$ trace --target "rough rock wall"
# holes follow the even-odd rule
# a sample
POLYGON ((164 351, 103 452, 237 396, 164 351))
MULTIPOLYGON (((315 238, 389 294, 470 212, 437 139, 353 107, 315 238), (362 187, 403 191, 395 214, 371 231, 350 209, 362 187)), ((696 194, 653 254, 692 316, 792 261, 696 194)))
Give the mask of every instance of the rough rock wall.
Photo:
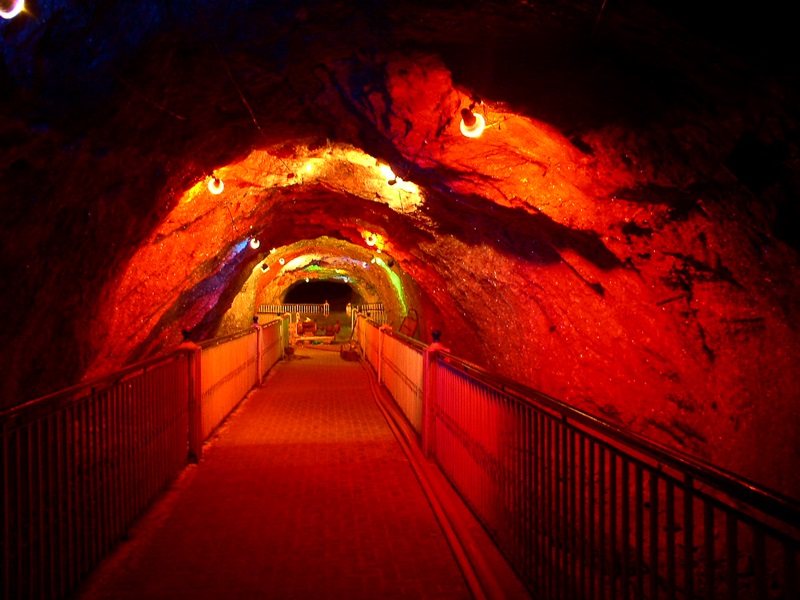
MULTIPOLYGON (((432 18, 411 28, 402 11, 381 22, 374 14, 332 9, 288 13, 261 24, 276 35, 268 41, 240 20, 229 21, 222 57, 176 11, 168 28, 131 37, 88 70, 105 84, 95 104, 90 95, 52 92, 82 65, 75 57, 59 59, 57 47, 38 45, 38 36, 70 26, 67 10, 26 38, 4 29, 5 39, 27 41, 7 52, 3 86, 11 94, 2 114, 2 215, 4 292, 1 307, 7 318, 0 359, 8 368, 3 383, 4 404, 18 402, 169 347, 187 325, 200 337, 216 332, 268 247, 325 238, 363 250, 363 231, 380 231, 392 245, 388 252, 423 316, 423 340, 437 326, 457 354, 652 437, 800 497, 794 469, 799 456, 800 421, 795 415, 800 364, 797 248, 790 234, 798 177, 795 115, 777 88, 715 51, 699 60, 688 44, 659 45, 670 33, 641 15, 604 15, 605 37, 585 38, 586 24, 536 37, 552 22, 537 13, 514 34, 508 19, 463 20, 437 7, 429 10, 452 27, 434 28, 432 18), (476 141, 459 135, 459 109, 472 105, 487 119, 488 130, 476 141), (202 187, 214 171, 226 175, 227 193, 215 202, 202 187), (253 235, 265 241, 260 255, 246 248, 253 235), (421 194, 400 191, 397 179, 418 185, 421 194), (328 23, 354 31, 345 40, 328 23), (38 57, 35 69, 26 72, 25 61, 38 57)), ((114 40, 114 12, 80 17, 104 40, 114 40)))

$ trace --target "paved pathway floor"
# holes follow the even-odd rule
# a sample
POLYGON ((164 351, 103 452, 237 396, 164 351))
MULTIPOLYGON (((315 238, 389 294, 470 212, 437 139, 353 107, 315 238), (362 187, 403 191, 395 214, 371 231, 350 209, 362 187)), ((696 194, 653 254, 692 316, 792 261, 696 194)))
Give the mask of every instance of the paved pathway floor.
POLYGON ((458 566, 408 462, 373 399, 367 371, 358 363, 342 361, 338 353, 301 348, 294 357, 275 366, 260 389, 253 392, 205 447, 202 462, 189 468, 132 532, 131 537, 97 570, 79 595, 81 600, 168 598, 216 599, 263 598, 289 599, 326 598, 471 598, 458 566))

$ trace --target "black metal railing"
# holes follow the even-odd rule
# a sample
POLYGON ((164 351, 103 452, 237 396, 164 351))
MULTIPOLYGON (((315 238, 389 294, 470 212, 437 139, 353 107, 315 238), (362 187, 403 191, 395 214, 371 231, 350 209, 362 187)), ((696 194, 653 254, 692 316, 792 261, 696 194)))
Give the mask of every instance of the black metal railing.
POLYGON ((202 442, 282 355, 287 319, 283 319, 204 343, 201 348, 181 350, 0 412, 0 599, 66 598, 125 534, 130 525, 191 460, 199 459, 202 442))
POLYGON ((359 340, 366 355, 421 437, 421 443, 502 550, 535 597, 549 600, 562 598, 611 599, 797 599, 800 544, 800 504, 694 458, 653 443, 520 384, 498 376, 449 354, 422 352, 412 341, 360 318, 359 340), (414 369, 404 369, 404 377, 394 376, 397 366, 413 361, 414 369), (409 352, 400 352, 395 346, 408 344, 409 352))

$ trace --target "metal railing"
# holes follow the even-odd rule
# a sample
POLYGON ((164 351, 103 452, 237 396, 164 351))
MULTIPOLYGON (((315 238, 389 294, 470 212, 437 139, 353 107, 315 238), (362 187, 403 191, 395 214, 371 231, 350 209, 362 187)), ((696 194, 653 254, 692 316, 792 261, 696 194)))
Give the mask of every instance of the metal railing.
POLYGON ((260 341, 260 356, 259 379, 262 379, 275 363, 283 357, 285 348, 288 343, 288 326, 289 320, 288 317, 273 322, 261 328, 260 341))
MULTIPOLYGON (((379 352, 377 364, 379 366, 378 379, 388 390, 418 435, 422 435, 423 419, 422 409, 424 353, 425 345, 409 338, 402 339, 391 335, 380 335, 377 341, 370 340, 373 346, 377 345, 379 352)), ((373 331, 379 331, 373 328, 369 328, 373 331)))
POLYGON ((370 364, 375 365, 379 365, 379 340, 381 336, 379 330, 364 318, 359 318, 356 330, 356 334, 359 344, 365 356, 370 364))
POLYGON ((422 427, 409 417, 426 450, 486 529, 536 598, 739 599, 798 599, 798 556, 800 552, 800 507, 797 503, 693 458, 649 442, 519 384, 500 378, 446 353, 421 353, 423 368, 412 358, 413 370, 403 371, 406 355, 391 347, 402 344, 415 354, 420 348, 411 340, 359 319, 359 333, 364 342, 365 355, 407 416, 422 414, 422 427))
POLYGON ((357 319, 361 316, 365 317, 369 320, 374 322, 379 325, 382 325, 388 322, 388 315, 382 303, 368 303, 354 306, 350 312, 351 322, 351 326, 353 329, 356 325, 357 319))
POLYGON ((285 313, 289 313, 293 315, 297 313, 304 314, 322 314, 328 317, 330 310, 329 304, 312 304, 263 304, 259 305, 259 313, 281 315, 285 313))
POLYGON ((260 377, 258 370, 258 337, 256 328, 224 337, 201 345, 202 349, 201 366, 201 439, 207 439, 210 435, 256 383, 260 377))
POLYGON ((358 311, 366 314, 367 312, 376 311, 381 312, 385 310, 383 303, 366 303, 355 306, 358 311))
POLYGON ((235 407, 258 379, 251 365, 251 350, 255 356, 254 340, 261 335, 264 373, 281 357, 275 346, 285 320, 279 320, 239 336, 206 344, 202 350, 178 351, 0 412, 0 595, 3 599, 60 598, 67 596, 125 534, 132 523, 185 466, 190 455, 199 458, 200 424, 204 420, 207 433, 223 418, 222 407, 235 407))

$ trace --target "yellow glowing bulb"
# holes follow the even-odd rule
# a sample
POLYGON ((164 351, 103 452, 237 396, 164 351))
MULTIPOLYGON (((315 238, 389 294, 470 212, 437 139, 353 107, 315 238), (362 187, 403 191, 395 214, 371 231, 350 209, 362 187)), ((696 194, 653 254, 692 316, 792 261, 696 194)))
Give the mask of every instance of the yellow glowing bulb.
POLYGON ((379 171, 383 177, 389 180, 395 180, 396 176, 390 166, 386 165, 379 165, 379 171))
POLYGON ((217 195, 221 193, 224 189, 224 183, 218 177, 214 177, 208 181, 208 188, 211 193, 217 195))
POLYGON ((376 242, 377 244, 377 239, 375 235, 370 235, 366 238, 365 242, 366 240, 367 245, 371 246, 375 246, 376 242))
POLYGON ((250 247, 253 249, 258 249, 260 246, 260 241, 256 238, 252 238, 249 243, 250 247))
POLYGON ((285 264, 285 260, 284 258, 280 258, 279 261, 280 265, 284 265, 285 264))
POLYGON ((16 16, 21 13, 24 8, 24 0, 15 0, 9 10, 5 11, 0 8, 0 17, 10 20, 16 16))
POLYGON ((461 133, 465 136, 471 138, 478 138, 482 134, 485 127, 485 119, 481 114, 475 113, 466 108, 461 110, 462 119, 460 125, 461 133))

